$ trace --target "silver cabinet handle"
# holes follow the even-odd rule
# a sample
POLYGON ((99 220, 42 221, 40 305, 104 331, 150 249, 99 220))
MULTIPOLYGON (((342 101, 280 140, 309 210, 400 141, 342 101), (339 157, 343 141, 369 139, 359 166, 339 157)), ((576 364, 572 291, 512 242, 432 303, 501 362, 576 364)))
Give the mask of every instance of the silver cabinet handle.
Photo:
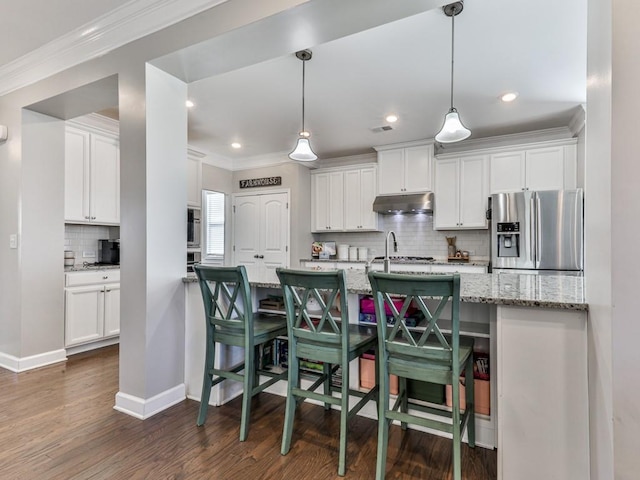
POLYGON ((264 255, 259 255, 258 257, 259 259, 263 259, 264 257, 264 255))
POLYGON ((256 258, 256 259, 260 257, 258 256, 260 255, 256 254, 252 257, 255 258, 256 258))

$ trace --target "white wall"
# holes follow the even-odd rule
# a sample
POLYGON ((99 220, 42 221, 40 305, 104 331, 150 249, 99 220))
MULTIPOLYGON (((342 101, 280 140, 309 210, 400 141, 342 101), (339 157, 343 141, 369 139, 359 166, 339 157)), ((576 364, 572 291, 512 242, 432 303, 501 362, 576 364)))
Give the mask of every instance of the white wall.
POLYGON ((611 142, 611 182, 612 188, 611 207, 612 297, 613 313, 612 324, 613 411, 615 479, 624 480, 637 479, 640 474, 640 457, 637 450, 637 436, 640 429, 640 390, 639 379, 640 349, 637 344, 640 337, 640 296, 638 292, 638 277, 640 270, 640 257, 628 254, 628 250, 640 244, 640 137, 637 132, 637 120, 640 107, 640 95, 637 90, 640 83, 640 29, 640 3, 635 0, 617 0, 612 2, 613 36, 611 142))

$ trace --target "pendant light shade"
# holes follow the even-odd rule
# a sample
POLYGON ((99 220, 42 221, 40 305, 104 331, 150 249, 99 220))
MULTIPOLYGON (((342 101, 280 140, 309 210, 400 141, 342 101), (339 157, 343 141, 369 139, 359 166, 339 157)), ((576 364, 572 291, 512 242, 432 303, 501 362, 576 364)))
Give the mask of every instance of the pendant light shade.
POLYGON ((308 162, 316 160, 318 158, 311 148, 309 140, 310 135, 305 129, 305 63, 312 58, 312 52, 309 50, 304 50, 296 52, 296 57, 301 60, 303 65, 302 76, 302 129, 294 150, 289 154, 289 158, 297 161, 308 162))
POLYGON ((317 159, 317 155, 312 151, 308 138, 300 137, 297 141, 295 148, 289 155, 289 158, 299 161, 313 161, 317 159))
POLYGON ((450 108, 445 117, 444 123, 439 133, 435 136, 435 140, 440 143, 452 143, 464 140, 471 135, 471 131, 464 126, 461 121, 458 113, 454 105, 453 99, 454 71, 454 22, 455 16, 459 14, 463 9, 463 2, 461 1, 444 6, 443 10, 446 15, 451 17, 452 21, 451 58, 451 77, 450 100, 450 108))

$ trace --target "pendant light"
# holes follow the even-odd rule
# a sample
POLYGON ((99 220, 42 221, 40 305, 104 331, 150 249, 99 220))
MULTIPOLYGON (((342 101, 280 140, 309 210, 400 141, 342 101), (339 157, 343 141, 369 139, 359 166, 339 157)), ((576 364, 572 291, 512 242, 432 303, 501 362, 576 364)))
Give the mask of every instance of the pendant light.
POLYGON ((450 101, 450 108, 445 117, 444 123, 440 131, 435 137, 436 141, 442 143, 452 143, 464 140, 471 135, 471 131, 462 124, 457 111, 454 107, 453 96, 454 70, 454 22, 455 16, 459 14, 463 9, 463 2, 459 1, 442 7, 445 15, 450 16, 452 21, 451 38, 451 78, 450 101))
POLYGON ((288 156, 293 160, 307 162, 316 160, 318 158, 311 148, 309 141, 310 133, 305 130, 305 63, 312 58, 312 52, 309 50, 302 50, 297 52, 296 53, 296 57, 302 61, 303 68, 302 71, 302 130, 300 131, 298 140, 294 149, 288 156))

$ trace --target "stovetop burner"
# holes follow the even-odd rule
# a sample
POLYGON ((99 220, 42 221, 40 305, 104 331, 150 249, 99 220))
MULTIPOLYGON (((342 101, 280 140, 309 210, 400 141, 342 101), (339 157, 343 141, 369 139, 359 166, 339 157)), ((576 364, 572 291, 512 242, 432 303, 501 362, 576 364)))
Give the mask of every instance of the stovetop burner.
MULTIPOLYGON (((429 257, 417 256, 391 256, 388 258, 392 261, 401 261, 399 262, 406 261, 433 261, 435 257, 427 256, 429 257)), ((376 256, 378 257, 374 257, 374 260, 384 260, 384 256, 376 256)))

